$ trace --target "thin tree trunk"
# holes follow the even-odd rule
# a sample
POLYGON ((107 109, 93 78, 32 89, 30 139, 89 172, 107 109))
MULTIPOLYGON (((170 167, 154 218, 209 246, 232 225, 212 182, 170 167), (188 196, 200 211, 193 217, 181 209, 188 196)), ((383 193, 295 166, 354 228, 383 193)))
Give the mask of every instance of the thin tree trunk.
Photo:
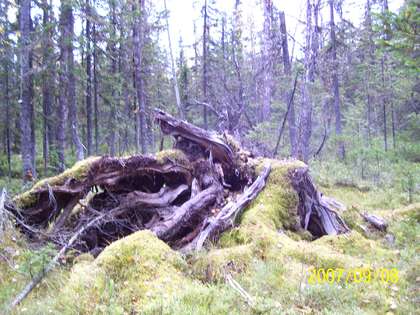
POLYGON ((391 104, 391 126, 392 130, 393 148, 395 151, 396 147, 396 130, 395 123, 396 119, 395 115, 395 111, 394 106, 392 101, 391 104))
MULTIPOLYGON (((109 150, 111 156, 115 156, 116 149, 115 148, 116 136, 116 132, 117 132, 115 123, 116 109, 116 94, 115 83, 111 82, 110 86, 111 94, 110 110, 109 123, 109 150)), ((110 77, 113 79, 117 71, 116 41, 116 23, 117 25, 116 16, 116 9, 114 1, 110 1, 111 13, 111 24, 110 47, 109 51, 111 59, 110 72, 110 77)))
MULTIPOLYGON (((286 77, 286 81, 290 82, 292 72, 291 71, 291 65, 288 46, 287 31, 285 18, 285 14, 282 10, 279 14, 280 22, 280 30, 282 38, 282 44, 284 72, 286 77)), ((288 115, 289 132, 290 144, 290 153, 292 157, 297 157, 296 128, 296 122, 294 104, 295 103, 291 102, 288 115)), ((289 91, 285 93, 285 104, 290 98, 290 93, 289 91)))
POLYGON ((373 123, 372 119, 373 97, 371 93, 371 89, 370 82, 372 78, 372 70, 375 64, 374 49, 374 45, 372 33, 373 32, 372 28, 371 9, 371 5, 370 0, 367 0, 366 5, 366 17, 368 36, 369 50, 368 48, 369 53, 368 54, 369 58, 366 84, 367 102, 367 129, 368 143, 370 143, 372 136, 372 127, 373 123))
POLYGON ((334 100, 335 122, 335 132, 338 139, 338 156, 342 161, 345 157, 345 149, 343 141, 341 138, 342 134, 342 125, 340 97, 339 93, 338 70, 338 65, 336 49, 336 36, 335 32, 334 11, 334 0, 329 0, 330 14, 330 34, 331 38, 332 60, 332 64, 333 70, 332 74, 333 94, 334 100))
POLYGON ((33 89, 31 62, 31 18, 31 0, 22 0, 20 3, 19 22, 20 35, 20 80, 21 90, 20 88, 21 112, 21 150, 23 166, 23 177, 25 181, 30 180, 36 177, 35 161, 34 116, 34 110, 32 96, 33 89))
POLYGON ((7 160, 8 170, 8 174, 9 180, 11 177, 11 148, 10 141, 11 143, 10 135, 11 137, 10 128, 11 116, 10 109, 10 105, 9 84, 9 60, 7 57, 4 64, 5 78, 5 104, 6 108, 5 117, 5 122, 6 150, 7 160))
POLYGON ((263 36, 262 53, 264 66, 263 75, 263 90, 262 101, 261 116, 260 121, 262 122, 268 120, 270 115, 271 109, 272 80, 272 43, 271 32, 272 28, 271 24, 272 8, 273 7, 272 0, 264 0, 263 4, 264 6, 264 13, 263 36))
POLYGON ((300 112, 299 137, 298 142, 298 150, 297 154, 299 159, 303 160, 304 162, 308 162, 309 158, 309 151, 310 139, 312 131, 312 100, 311 93, 308 86, 313 82, 313 60, 311 57, 311 50, 314 47, 311 45, 312 39, 312 8, 310 0, 307 0, 306 17, 306 40, 304 61, 305 69, 305 78, 302 87, 302 108, 300 112))
POLYGON ((86 86, 86 132, 87 154, 88 156, 92 155, 93 151, 93 147, 92 126, 93 125, 92 118, 92 67, 91 36, 91 27, 90 23, 91 15, 91 9, 90 0, 86 0, 86 30, 85 28, 86 36, 86 79, 87 77, 86 86))
POLYGON ((133 39, 134 61, 134 71, 137 99, 138 103, 137 114, 137 131, 136 136, 137 152, 146 153, 146 118, 144 90, 144 85, 142 69, 143 64, 144 32, 144 25, 145 5, 145 0, 139 0, 139 3, 135 2, 134 9, 136 17, 133 29, 133 39))
POLYGON ((388 149, 387 125, 387 111, 386 109, 387 101, 385 77, 385 56, 384 56, 381 61, 381 72, 383 93, 382 102, 383 122, 383 127, 384 147, 385 151, 389 150, 388 149))
MULTIPOLYGON (((207 11, 208 9, 207 4, 207 0, 205 0, 203 10, 203 42, 202 46, 203 54, 202 59, 203 66, 202 64, 203 70, 202 82, 203 96, 203 102, 206 103, 208 102, 208 90, 207 92, 208 84, 208 40, 209 34, 208 15, 207 11)), ((208 130, 208 118, 207 107, 203 105, 203 119, 204 129, 208 130)))
POLYGON ((53 133, 54 135, 52 118, 54 98, 54 84, 55 62, 53 53, 54 49, 52 40, 53 36, 53 29, 51 28, 52 18, 52 5, 47 0, 43 0, 43 29, 44 31, 42 44, 43 46, 43 65, 44 71, 42 83, 43 118, 43 149, 44 171, 44 175, 47 174, 50 152, 53 146, 53 133))
POLYGON ((75 147, 77 160, 81 160, 84 159, 84 148, 79 136, 78 131, 77 105, 76 100, 76 86, 75 77, 73 45, 74 31, 74 19, 73 12, 72 3, 65 0, 65 4, 63 7, 66 20, 65 27, 65 41, 67 53, 67 93, 69 109, 69 122, 70 124, 72 141, 75 147))
POLYGON ((289 113, 290 115, 290 110, 293 105, 293 102, 297 84, 298 74, 296 74, 296 76, 294 80, 293 88, 290 95, 289 94, 289 99, 287 102, 287 107, 285 115, 280 128, 279 129, 278 136, 275 148, 273 152, 273 156, 274 158, 277 154, 280 142, 289 113))
POLYGON ((92 26, 93 38, 93 74, 94 96, 94 117, 95 141, 95 154, 99 156, 99 118, 98 97, 98 83, 99 85, 98 78, 97 63, 99 62, 98 58, 97 37, 96 26, 94 22, 92 26))
POLYGON ((164 8, 166 12, 166 24, 168 40, 169 49, 171 61, 171 67, 174 90, 176 98, 176 101, 178 109, 178 113, 181 118, 184 119, 184 114, 183 107, 181 103, 179 88, 178 81, 176 73, 174 58, 173 53, 171 41, 169 23, 169 16, 167 8, 166 0, 164 0, 164 8))

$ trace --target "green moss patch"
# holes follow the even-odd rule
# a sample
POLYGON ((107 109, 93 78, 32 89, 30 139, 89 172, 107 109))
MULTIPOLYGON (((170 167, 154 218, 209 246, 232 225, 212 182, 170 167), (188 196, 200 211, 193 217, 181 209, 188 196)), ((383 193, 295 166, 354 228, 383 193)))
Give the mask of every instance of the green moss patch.
POLYGON ((68 169, 56 176, 52 177, 46 178, 37 182, 31 189, 15 197, 14 201, 19 208, 27 208, 33 205, 37 200, 37 194, 36 194, 39 189, 46 188, 47 184, 51 186, 58 186, 64 184, 67 179, 73 179, 79 181, 83 181, 87 176, 89 171, 92 164, 100 159, 100 157, 91 157, 78 162, 72 167, 68 169))

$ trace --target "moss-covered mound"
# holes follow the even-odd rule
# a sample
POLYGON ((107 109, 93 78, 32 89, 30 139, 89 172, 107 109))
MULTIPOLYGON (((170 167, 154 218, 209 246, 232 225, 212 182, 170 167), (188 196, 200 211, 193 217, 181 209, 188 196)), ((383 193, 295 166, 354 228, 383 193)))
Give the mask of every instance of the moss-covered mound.
MULTIPOLYGON (((418 254, 419 216, 420 205, 413 205, 407 208, 377 212, 389 221, 389 232, 396 240, 390 240, 385 234, 371 238, 357 230, 345 235, 323 237, 315 241, 296 227, 297 196, 290 184, 288 174, 290 170, 303 166, 302 162, 292 161, 272 161, 272 170, 266 187, 242 215, 239 226, 225 233, 217 244, 208 250, 184 258, 148 231, 137 232, 111 244, 95 259, 84 256, 76 259, 71 270, 61 267, 47 278, 43 285, 35 290, 16 312, 24 314, 245 314, 411 314, 416 313, 415 300, 419 266, 416 258, 418 254), (358 283, 342 281, 330 283, 312 284, 308 281, 313 269, 341 268, 347 271, 361 267, 399 269, 398 283, 385 283, 377 279, 358 283), (226 280, 228 274, 252 297, 252 304, 226 280)), ((6 282, 0 282, 5 288, 0 291, 1 303, 17 293, 25 279, 18 278, 13 283, 8 277, 6 282)), ((364 224, 356 209, 349 209, 342 214, 352 227, 364 224)), ((14 274, 0 256, 1 280, 4 273, 14 274)))
POLYGON ((100 157, 90 157, 86 159, 78 162, 72 167, 68 169, 56 176, 50 177, 39 181, 29 190, 17 196, 14 201, 19 208, 27 208, 34 204, 37 200, 37 193, 36 193, 39 189, 44 188, 47 184, 50 186, 56 186, 63 185, 67 179, 73 179, 77 181, 81 181, 85 180, 92 165, 100 159, 100 157))

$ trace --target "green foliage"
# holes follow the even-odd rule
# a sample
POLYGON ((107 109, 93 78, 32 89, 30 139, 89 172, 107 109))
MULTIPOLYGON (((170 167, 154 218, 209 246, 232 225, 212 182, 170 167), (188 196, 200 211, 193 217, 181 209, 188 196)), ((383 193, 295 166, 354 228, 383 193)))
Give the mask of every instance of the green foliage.
POLYGON ((24 274, 31 275, 29 276, 33 277, 39 273, 42 273, 47 265, 56 254, 57 252, 53 244, 48 244, 35 251, 31 250, 27 250, 22 253, 21 259, 21 263, 19 266, 18 271, 24 274))
POLYGON ((386 12, 378 15, 377 26, 378 30, 384 33, 388 31, 389 35, 388 38, 381 39, 380 44, 385 48, 393 52, 396 57, 401 63, 403 65, 414 72, 418 72, 420 69, 419 50, 418 43, 419 39, 418 26, 420 23, 420 17, 419 2, 415 0, 407 0, 398 13, 386 12))
MULTIPOLYGON (((313 242, 302 239, 291 230, 282 232, 291 227, 290 218, 295 210, 296 196, 287 179, 287 171, 304 164, 297 161, 272 161, 273 170, 266 187, 259 197, 246 210, 238 227, 224 234, 220 242, 210 249, 186 258, 174 251, 148 231, 140 231, 111 244, 95 260, 89 255, 83 255, 74 260, 71 270, 59 266, 40 286, 36 288, 17 310, 18 314, 46 314, 50 313, 71 314, 123 314, 131 312, 147 314, 298 314, 305 312, 319 314, 385 313, 391 311, 396 314, 406 314, 415 313, 415 291, 417 239, 419 224, 419 204, 393 210, 371 211, 386 218, 390 225, 389 230, 396 238, 396 244, 388 243, 381 238, 370 239, 355 231, 347 235, 324 237, 313 242), (313 267, 324 268, 350 268, 370 265, 374 268, 393 267, 399 269, 400 281, 392 286, 377 282, 356 284, 334 284, 308 285, 308 270, 313 267), (226 281, 226 272, 250 295, 254 302, 252 306, 226 281)), ((24 241, 15 236, 9 234, 0 245, 0 254, 13 261, 12 268, 0 257, 0 304, 8 303, 30 279, 31 273, 41 270, 43 265, 56 252, 49 246, 35 251, 27 249, 24 241)), ((355 227, 362 222, 359 216, 345 216, 355 227)), ((343 188, 331 186, 328 194, 335 197, 343 188)), ((374 196, 369 190, 360 198, 369 199, 374 196)), ((259 161, 257 170, 261 170, 263 161, 259 161)), ((366 204, 374 202, 366 200, 366 204)))

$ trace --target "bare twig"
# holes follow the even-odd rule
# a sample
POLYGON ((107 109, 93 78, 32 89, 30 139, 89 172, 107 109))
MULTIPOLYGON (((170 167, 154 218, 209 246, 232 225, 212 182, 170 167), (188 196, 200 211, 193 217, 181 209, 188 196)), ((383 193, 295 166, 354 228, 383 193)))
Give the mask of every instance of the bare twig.
POLYGON ((7 217, 7 213, 6 213, 4 205, 5 205, 6 194, 6 190, 4 187, 0 196, 0 241, 2 238, 3 232, 5 228, 7 217))
POLYGON ((241 295, 241 296, 247 303, 248 304, 253 307, 255 304, 253 297, 251 297, 251 295, 242 288, 238 282, 234 280, 230 273, 225 273, 225 278, 227 283, 237 292, 241 295))
POLYGON ((9 307, 9 309, 13 309, 24 300, 29 293, 34 289, 37 284, 41 282, 46 275, 56 266, 61 256, 65 254, 65 253, 72 245, 83 233, 86 230, 96 224, 106 216, 109 214, 105 213, 95 218, 82 227, 77 231, 73 235, 69 240, 66 245, 64 245, 61 249, 56 255, 41 272, 36 275, 24 288, 16 297, 12 302, 9 307))

